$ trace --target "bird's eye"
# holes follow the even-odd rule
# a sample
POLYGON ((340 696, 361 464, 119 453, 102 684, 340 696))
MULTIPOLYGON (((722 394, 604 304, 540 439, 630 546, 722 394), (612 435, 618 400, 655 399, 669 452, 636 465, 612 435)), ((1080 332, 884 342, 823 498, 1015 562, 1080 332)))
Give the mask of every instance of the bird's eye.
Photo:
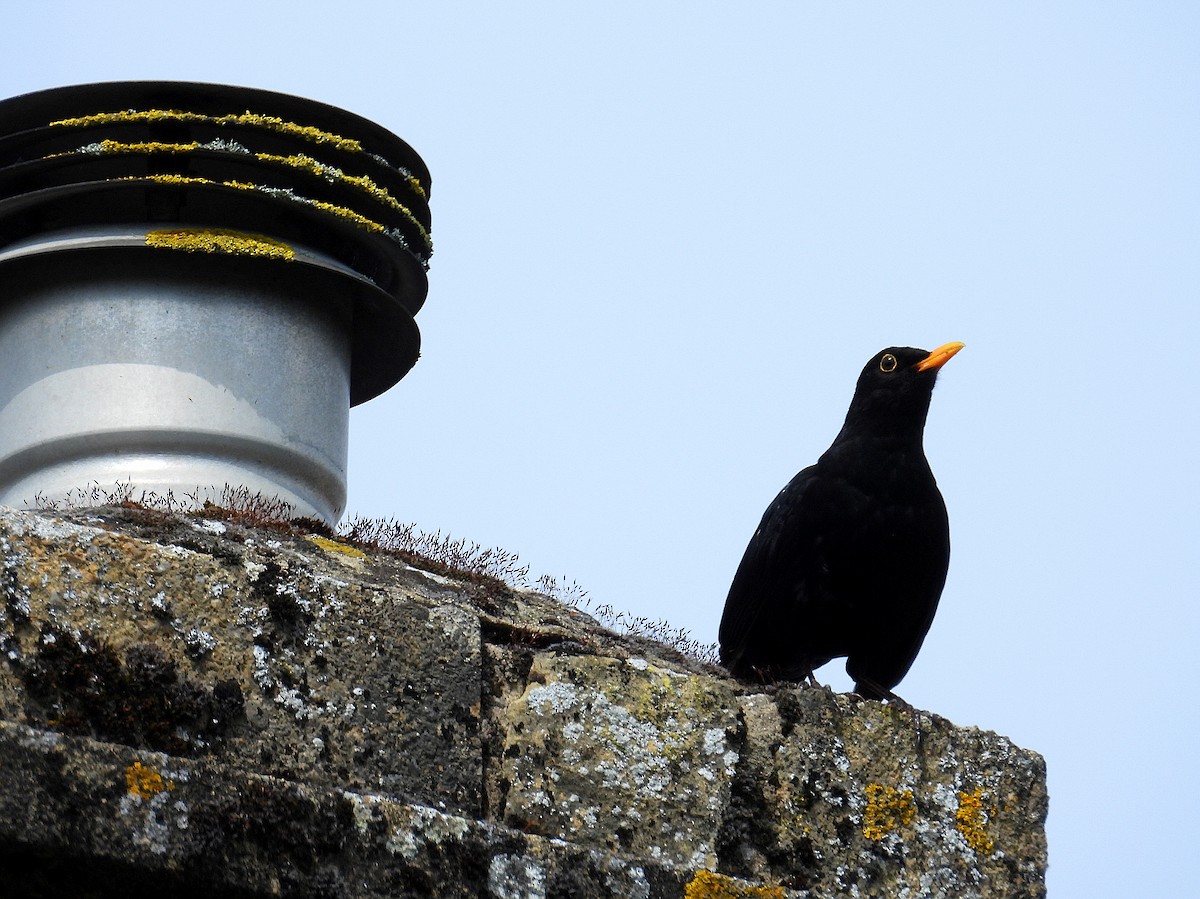
POLYGON ((879 364, 880 370, 885 373, 890 373, 896 370, 898 364, 895 356, 891 354, 886 354, 882 356, 879 364))

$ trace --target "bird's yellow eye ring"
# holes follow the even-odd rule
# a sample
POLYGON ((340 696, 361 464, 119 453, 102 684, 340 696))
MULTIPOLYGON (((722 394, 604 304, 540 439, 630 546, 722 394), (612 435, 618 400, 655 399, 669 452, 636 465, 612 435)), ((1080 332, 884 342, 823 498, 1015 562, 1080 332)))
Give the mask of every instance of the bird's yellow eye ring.
POLYGON ((889 353, 882 356, 879 365, 881 371, 885 373, 890 373, 896 370, 898 363, 896 357, 889 353))

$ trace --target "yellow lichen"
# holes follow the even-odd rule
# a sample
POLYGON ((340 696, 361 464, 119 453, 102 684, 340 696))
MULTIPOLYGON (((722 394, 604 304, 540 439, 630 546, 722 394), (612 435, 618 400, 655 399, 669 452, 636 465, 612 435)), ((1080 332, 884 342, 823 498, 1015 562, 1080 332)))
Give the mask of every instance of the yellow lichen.
POLYGON ((192 177, 174 174, 152 174, 143 176, 128 176, 120 180, 150 180, 158 183, 174 185, 203 184, 208 184, 215 183, 208 179, 197 177, 192 177))
POLYGON ((178 122, 259 127, 299 137, 317 144, 331 144, 340 149, 352 152, 362 152, 362 147, 359 141, 324 131, 312 126, 304 126, 275 117, 262 115, 249 112, 216 116, 212 116, 180 110, 166 110, 152 109, 143 111, 133 110, 97 114, 54 121, 50 123, 50 127, 86 127, 117 123, 135 123, 178 122))
POLYGON ((955 814, 955 824, 973 850, 982 854, 990 854, 994 849, 994 842, 986 831, 985 826, 989 818, 989 811, 984 808, 984 789, 980 787, 969 793, 958 791, 959 807, 955 814))
MULTIPOLYGON (((304 170, 323 178, 351 185, 405 216, 418 230, 424 242, 429 245, 430 238, 422 224, 415 218, 410 209, 393 197, 389 191, 377 184, 368 176, 350 176, 333 166, 327 165, 303 154, 284 156, 272 154, 258 153, 255 157, 261 161, 270 162, 304 170)), ((415 179, 409 179, 411 183, 424 195, 415 179)))
POLYGON ((151 174, 142 176, 127 176, 119 180, 148 180, 158 183, 172 185, 218 185, 245 191, 261 191, 271 196, 284 196, 290 200, 310 206, 353 222, 366 230, 377 232, 386 231, 383 225, 348 208, 296 195, 289 190, 272 188, 247 182, 233 181, 216 182, 210 179, 170 174, 151 174))
POLYGON ((367 555, 362 551, 355 547, 331 539, 316 535, 306 535, 306 539, 313 543, 324 550, 342 554, 355 558, 367 559, 367 555))
POLYGON ((383 225, 348 208, 325 202, 306 198, 302 201, 314 207, 349 220, 370 231, 385 231, 383 225))
POLYGON ((125 770, 125 778, 128 793, 148 801, 160 793, 174 789, 174 782, 163 778, 161 774, 153 769, 143 765, 140 761, 135 761, 125 770))
POLYGON ((892 787, 879 784, 868 784, 866 788, 867 802, 863 820, 863 833, 868 839, 879 840, 897 828, 911 823, 916 813, 912 790, 899 791, 892 787))
POLYGON ((697 872, 685 888, 684 899, 784 899, 785 894, 781 886, 758 887, 742 883, 732 878, 705 870, 697 872))
POLYGON ((220 253, 274 258, 289 261, 295 258, 295 250, 284 242, 262 235, 245 233, 226 229, 163 229, 149 232, 146 236, 146 244, 152 247, 195 252, 220 253))
POLYGON ((199 143, 195 141, 189 143, 143 142, 127 143, 111 140, 104 140, 100 142, 101 152, 108 153, 132 152, 137 153, 183 153, 190 152, 199 148, 199 143))
POLYGON ((200 147, 199 142, 181 143, 151 142, 143 142, 127 143, 107 139, 78 149, 65 152, 50 154, 44 158, 50 159, 78 155, 85 155, 99 153, 184 153, 193 151, 200 147))
POLYGON ((264 153, 256 153, 255 157, 261 161, 277 163, 308 171, 319 176, 336 179, 341 176, 341 170, 325 164, 303 154, 296 154, 288 156, 264 153))

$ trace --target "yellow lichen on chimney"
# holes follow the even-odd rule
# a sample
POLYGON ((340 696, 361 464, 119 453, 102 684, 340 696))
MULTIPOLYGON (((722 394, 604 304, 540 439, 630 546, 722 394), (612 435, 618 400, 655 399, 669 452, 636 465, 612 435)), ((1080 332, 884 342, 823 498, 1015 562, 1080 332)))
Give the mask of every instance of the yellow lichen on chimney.
POLYGON ((215 183, 206 178, 187 176, 175 174, 152 174, 143 176, 129 176, 121 178, 120 180, 149 180, 158 183, 174 185, 205 184, 215 183))
POLYGON ((250 112, 213 116, 180 110, 166 110, 152 109, 143 111, 133 110, 98 114, 52 121, 49 126, 72 128, 121 123, 144 123, 175 122, 258 127, 300 137, 316 144, 330 144, 342 150, 359 153, 363 149, 359 141, 324 131, 315 127, 296 124, 277 117, 262 115, 250 112))
POLYGON ((186 229, 167 229, 151 231, 146 236, 146 244, 152 247, 194 252, 219 253, 273 258, 289 261, 295 258, 295 250, 286 243, 262 235, 245 233, 226 229, 186 229))
POLYGON ((111 140, 102 140, 99 145, 101 152, 108 153, 185 153, 193 151, 199 148, 199 143, 195 141, 187 143, 172 143, 153 141, 128 143, 111 140))
POLYGON ((179 154, 191 152, 200 148, 199 142, 194 141, 187 143, 174 143, 153 141, 143 142, 123 142, 107 139, 71 151, 49 154, 45 158, 50 159, 87 154, 117 154, 121 153, 170 154, 179 154))
POLYGON ((119 180, 146 180, 169 185, 218 185, 238 190, 253 191, 260 191, 270 196, 282 195, 293 201, 298 202, 351 221, 370 231, 384 231, 384 226, 348 208, 298 195, 285 188, 274 188, 253 183, 233 180, 220 182, 205 178, 170 174, 148 174, 150 175, 125 177, 119 180))
MULTIPOLYGON (((220 182, 200 177, 186 176, 175 174, 150 174, 141 176, 126 176, 116 180, 127 181, 146 181, 175 186, 202 185, 217 185, 238 190, 259 191, 273 197, 282 196, 291 201, 303 204, 352 222, 368 231, 375 232, 382 232, 386 230, 383 225, 348 208, 298 195, 286 188, 275 188, 250 182, 232 181, 220 182)), ((424 228, 419 228, 425 240, 427 250, 431 251, 432 245, 424 228)))
MULTIPOLYGON (((351 176, 334 166, 327 165, 303 154, 287 156, 263 153, 256 153, 256 158, 260 160, 302 170, 334 182, 346 183, 360 190, 405 216, 418 230, 426 244, 430 244, 430 238, 424 227, 413 215, 409 209, 393 197, 391 193, 367 176, 351 176)), ((410 177, 409 182, 422 197, 424 192, 416 180, 410 177)))

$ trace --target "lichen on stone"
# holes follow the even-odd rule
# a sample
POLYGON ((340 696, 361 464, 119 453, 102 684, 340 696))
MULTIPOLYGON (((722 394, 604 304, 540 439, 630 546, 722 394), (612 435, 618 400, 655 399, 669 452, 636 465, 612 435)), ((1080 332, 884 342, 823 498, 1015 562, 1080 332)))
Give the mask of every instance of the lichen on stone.
POLYGON ((367 555, 361 550, 351 545, 321 536, 309 534, 305 538, 315 545, 328 552, 335 553, 358 559, 366 559, 367 555))
POLYGON ((989 836, 985 827, 990 817, 989 812, 984 806, 985 793, 982 787, 978 787, 970 793, 961 791, 957 793, 959 805, 955 815, 955 825, 972 849, 981 854, 991 854, 995 848, 993 839, 989 836))
POLYGON ((538 593, 480 594, 463 580, 423 577, 402 560, 356 542, 371 564, 293 532, 259 531, 228 519, 153 519, 144 513, 105 507, 62 516, 0 509, 0 715, 23 723, 0 722, 0 762, 18 802, 31 798, 27 842, 45 856, 78 835, 133 869, 202 871, 201 859, 229 860, 231 875, 205 888, 258 890, 278 878, 289 895, 356 895, 343 876, 386 896, 419 876, 431 895, 558 896, 634 899, 778 899, 783 896, 950 896, 979 899, 1044 899, 1045 762, 1001 737, 927 714, 915 719, 825 690, 785 687, 759 693, 641 642, 628 643, 538 593))
POLYGON ((125 779, 128 793, 138 797, 143 800, 148 801, 160 793, 174 789, 175 785, 173 781, 164 778, 158 771, 144 765, 139 761, 134 761, 125 771, 125 779))
POLYGON ((546 895, 546 873, 543 865, 530 857, 508 854, 499 854, 491 858, 488 870, 488 886, 490 893, 496 899, 543 899, 546 895))
POLYGON ((636 850, 653 859, 694 868, 715 865, 716 818, 726 805, 737 755, 728 736, 736 728, 732 697, 695 677, 651 663, 642 668, 618 660, 538 654, 533 663, 528 690, 507 711, 503 772, 509 784, 505 805, 507 821, 525 829, 553 837, 584 834, 614 850, 636 850))
POLYGON ((863 816, 863 834, 869 839, 880 841, 888 834, 900 827, 911 823, 916 813, 916 809, 911 790, 900 791, 892 787, 870 782, 865 788, 867 803, 863 816))
POLYGON ((685 899, 785 899, 785 894, 781 886, 756 886, 742 882, 729 877, 706 870, 702 870, 697 872, 686 885, 684 895, 685 899))
POLYGON ((457 841, 463 839, 469 828, 467 820, 459 816, 449 815, 432 808, 414 805, 403 808, 397 820, 389 821, 390 828, 388 833, 387 846, 388 851, 408 859, 415 859, 419 852, 429 847, 435 847, 446 841, 457 841))

